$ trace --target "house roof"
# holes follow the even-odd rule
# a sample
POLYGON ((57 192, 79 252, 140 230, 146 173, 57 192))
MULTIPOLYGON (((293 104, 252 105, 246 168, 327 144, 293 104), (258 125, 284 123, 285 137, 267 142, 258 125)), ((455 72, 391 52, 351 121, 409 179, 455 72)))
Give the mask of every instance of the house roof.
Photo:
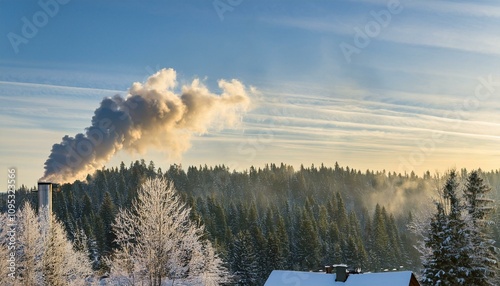
POLYGON ((350 274, 345 282, 335 282, 336 274, 327 274, 323 272, 302 272, 296 271, 274 270, 270 275, 264 286, 284 286, 289 285, 312 286, 385 286, 389 285, 394 286, 419 286, 419 284, 415 278, 411 271, 388 272, 355 274, 350 274))

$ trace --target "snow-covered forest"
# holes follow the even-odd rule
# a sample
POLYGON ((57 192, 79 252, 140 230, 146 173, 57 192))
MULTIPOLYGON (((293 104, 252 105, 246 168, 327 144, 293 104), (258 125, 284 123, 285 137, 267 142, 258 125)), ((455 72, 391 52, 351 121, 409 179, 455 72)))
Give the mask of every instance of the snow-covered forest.
POLYGON ((155 167, 153 162, 136 161, 127 166, 122 163, 120 167, 100 170, 81 181, 62 185, 59 191, 53 193, 53 212, 52 227, 47 236, 39 235, 44 231, 36 218, 36 195, 23 186, 18 192, 18 201, 23 201, 19 208, 20 248, 22 279, 30 279, 40 285, 77 285, 81 283, 97 283, 100 277, 106 277, 102 282, 129 285, 172 283, 176 285, 216 285, 223 283, 238 285, 263 285, 272 269, 318 270, 327 264, 342 262, 365 271, 380 271, 396 269, 408 269, 414 271, 426 285, 435 285, 438 277, 445 281, 458 264, 464 272, 451 277, 448 285, 471 285, 467 279, 472 275, 485 278, 474 281, 473 285, 492 285, 496 270, 494 266, 495 254, 490 251, 500 240, 499 226, 490 222, 499 221, 498 205, 490 199, 498 199, 500 190, 500 170, 489 172, 470 172, 463 170, 440 176, 427 173, 423 175, 354 170, 337 164, 332 168, 321 166, 302 167, 295 171, 292 166, 272 164, 242 172, 229 171, 225 166, 208 167, 204 166, 184 168, 175 164, 165 171, 155 167), (449 258, 457 256, 469 258, 456 262, 449 258), (71 257, 71 261, 52 261, 61 257, 71 257), (50 272, 59 283, 43 282, 51 278, 50 272), (449 252, 440 254, 443 244, 449 252), (484 252, 469 255, 478 249, 484 252), (456 255, 454 248, 463 251, 456 255))

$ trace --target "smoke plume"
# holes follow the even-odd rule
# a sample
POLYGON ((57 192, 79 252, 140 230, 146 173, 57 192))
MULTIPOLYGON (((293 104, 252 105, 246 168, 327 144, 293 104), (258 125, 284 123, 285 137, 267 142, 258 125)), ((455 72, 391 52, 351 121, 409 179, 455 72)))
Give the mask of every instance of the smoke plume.
POLYGON ((247 92, 247 88, 240 82, 234 79, 230 81, 220 80, 218 84, 223 93, 219 95, 210 92, 198 79, 193 80, 191 84, 182 86, 180 95, 174 92, 177 85, 176 72, 172 69, 163 69, 147 79, 145 83, 133 83, 126 97, 118 95, 103 99, 99 107, 95 110, 90 127, 86 128, 84 133, 79 133, 74 138, 67 135, 62 138, 62 142, 52 146, 51 153, 45 163, 45 170, 44 177, 39 180, 62 183, 84 178, 85 175, 101 167, 117 152, 122 149, 132 152, 142 153, 150 147, 155 147, 165 151, 171 156, 178 157, 190 147, 190 139, 193 134, 204 134, 211 128, 220 128, 233 125, 239 121, 241 113, 245 112, 250 102, 247 92))

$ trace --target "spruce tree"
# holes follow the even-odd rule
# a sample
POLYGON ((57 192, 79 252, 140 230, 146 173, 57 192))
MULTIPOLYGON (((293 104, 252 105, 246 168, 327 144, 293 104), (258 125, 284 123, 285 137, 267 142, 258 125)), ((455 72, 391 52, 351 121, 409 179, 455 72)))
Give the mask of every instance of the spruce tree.
POLYGON ((281 246, 279 242, 279 240, 275 232, 271 232, 267 234, 267 240, 266 247, 267 245, 266 258, 266 273, 268 276, 270 272, 275 269, 282 269, 281 266, 282 256, 282 252, 280 248, 281 246))
POLYGON ((347 245, 352 245, 349 247, 354 247, 355 252, 351 253, 353 261, 352 263, 347 262, 347 266, 358 267, 363 268, 367 266, 367 258, 368 258, 365 247, 362 240, 361 235, 361 227, 356 215, 354 211, 350 211, 349 216, 350 234, 348 240, 347 245))
POLYGON ((117 238, 112 230, 112 224, 116 214, 116 208, 114 203, 109 192, 105 192, 104 197, 99 210, 99 215, 98 220, 101 220, 102 224, 102 228, 104 237, 101 237, 104 239, 103 243, 104 249, 103 247, 101 255, 106 255, 111 252, 115 245, 114 240, 117 238))
POLYGON ((290 260, 290 245, 289 238, 286 227, 285 222, 282 216, 278 215, 276 231, 276 238, 278 242, 279 246, 280 254, 280 258, 281 258, 279 266, 279 267, 275 269, 288 269, 291 267, 290 260))
POLYGON ((387 259, 390 263, 389 267, 395 268, 399 266, 404 262, 403 255, 401 247, 402 242, 398 232, 394 216, 390 214, 386 223, 389 238, 390 258, 387 259))
POLYGON ((299 222, 298 241, 298 261, 301 265, 303 270, 315 270, 319 265, 320 260, 319 257, 320 245, 318 235, 316 230, 315 230, 311 216, 304 208, 299 222))
POLYGON ((437 285, 441 283, 441 279, 445 274, 445 267, 448 263, 446 260, 449 255, 448 248, 443 248, 441 247, 446 239, 446 227, 447 218, 442 203, 438 202, 436 204, 437 211, 431 219, 429 233, 425 240, 425 245, 430 251, 424 259, 423 264, 422 283, 425 285, 437 285))
POLYGON ((471 279, 472 260, 471 255, 473 252, 470 242, 470 232, 468 231, 467 224, 463 217, 463 206, 457 193, 458 187, 457 176, 455 171, 451 171, 442 192, 442 202, 437 202, 437 212, 431 220, 429 232, 424 244, 430 249, 430 253, 425 259, 423 263, 424 268, 422 282, 426 285, 474 285, 471 279))
POLYGON ((488 285, 494 285, 493 280, 498 269, 497 265, 498 257, 496 257, 494 242, 489 236, 490 232, 489 225, 492 224, 488 221, 489 216, 493 209, 492 205, 493 201, 486 196, 492 189, 485 184, 478 171, 472 171, 468 176, 464 192, 464 196, 466 203, 466 208, 468 215, 471 238, 470 242, 474 250, 471 254, 473 259, 472 278, 471 282, 475 285, 479 286, 488 285))
POLYGON ((375 210, 372 226, 373 244, 372 253, 373 257, 372 264, 373 270, 378 271, 382 268, 389 267, 386 260, 388 256, 389 249, 389 238, 386 225, 386 213, 385 208, 377 204, 375 210))
POLYGON ((237 281, 237 285, 257 285, 259 267, 253 246, 254 246, 249 231, 241 231, 237 236, 233 243, 232 252, 233 256, 231 258, 231 269, 234 274, 237 281))

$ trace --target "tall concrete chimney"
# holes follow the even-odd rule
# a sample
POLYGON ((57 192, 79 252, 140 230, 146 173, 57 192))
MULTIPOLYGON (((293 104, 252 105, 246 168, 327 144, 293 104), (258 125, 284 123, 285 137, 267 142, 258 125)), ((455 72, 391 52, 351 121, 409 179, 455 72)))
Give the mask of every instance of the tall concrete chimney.
POLYGON ((39 215, 43 224, 44 222, 45 226, 50 226, 51 222, 50 218, 52 213, 52 192, 54 184, 49 182, 38 182, 38 205, 39 215))
POLYGON ((52 192, 53 184, 49 182, 38 182, 38 205, 39 211, 45 208, 48 210, 48 214, 52 212, 52 192))

